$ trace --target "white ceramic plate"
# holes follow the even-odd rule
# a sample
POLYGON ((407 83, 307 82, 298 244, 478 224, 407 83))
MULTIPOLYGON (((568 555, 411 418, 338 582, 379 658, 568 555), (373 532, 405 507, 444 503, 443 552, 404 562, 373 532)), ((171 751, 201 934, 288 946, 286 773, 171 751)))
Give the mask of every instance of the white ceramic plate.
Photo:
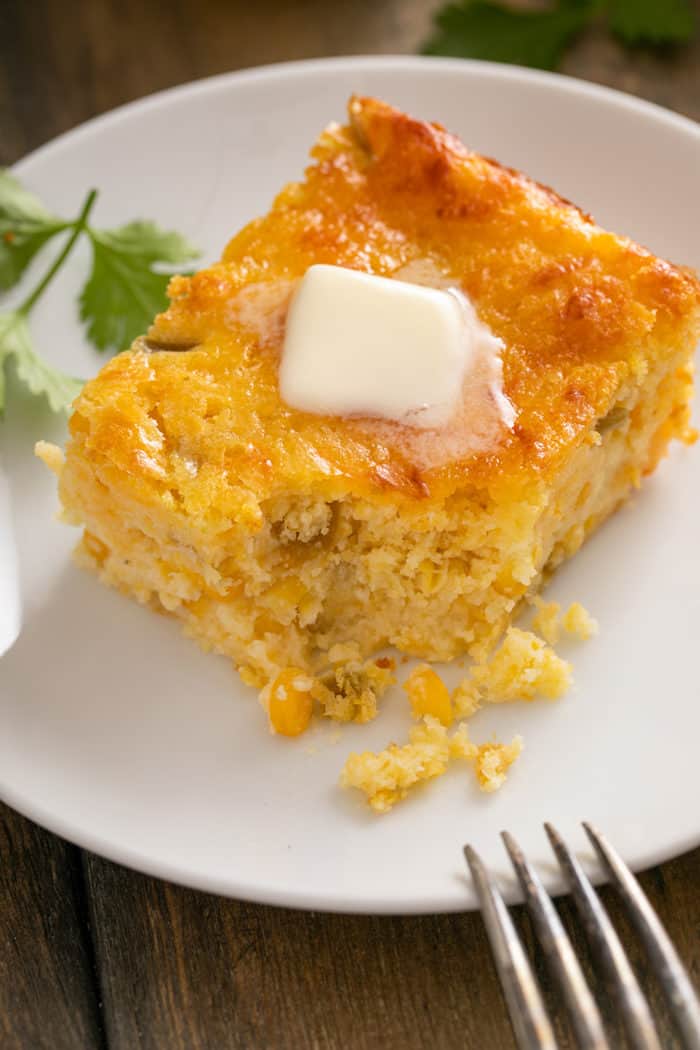
MULTIPOLYGON (((2 796, 17 809, 89 849, 145 871, 220 893, 287 905, 350 911, 411 912, 470 908, 476 902, 460 856, 464 841, 475 844, 513 893, 497 832, 509 827, 540 866, 551 889, 561 889, 541 827, 547 818, 581 848, 580 818, 597 821, 636 869, 696 845, 700 789, 697 625, 700 620, 700 560, 697 555, 700 453, 676 448, 655 477, 561 572, 550 592, 561 600, 580 599, 601 621, 600 638, 571 650, 577 687, 558 704, 508 705, 481 713, 472 725, 476 739, 522 733, 527 745, 505 788, 494 796, 480 795, 468 770, 459 766, 381 819, 371 815, 358 797, 336 787, 339 770, 349 751, 382 746, 407 732, 406 700, 397 688, 371 726, 345 728, 335 743, 331 725, 295 742, 269 736, 254 693, 242 686, 226 660, 202 654, 172 623, 107 590, 70 563, 75 531, 55 522, 55 481, 31 454, 35 438, 62 439, 62 427, 37 405, 16 398, 0 431, 13 500, 23 606, 22 636, 0 663, 0 776, 2 796)), ((231 231, 266 208, 276 191, 304 168, 308 148, 326 122, 341 118, 350 92, 374 93, 422 117, 440 120, 477 149, 552 185, 614 229, 626 232, 677 262, 700 265, 697 207, 700 131, 688 121, 619 94, 564 78, 487 64, 415 58, 362 58, 302 63, 225 76, 161 94, 111 114, 54 141, 17 165, 17 172, 55 211, 72 215, 89 185, 101 188, 95 223, 116 224, 143 215, 183 230, 214 259, 231 231)), ((83 341, 75 314, 75 291, 86 260, 76 257, 32 321, 37 340, 47 356, 79 375, 96 372, 101 360, 83 341)))

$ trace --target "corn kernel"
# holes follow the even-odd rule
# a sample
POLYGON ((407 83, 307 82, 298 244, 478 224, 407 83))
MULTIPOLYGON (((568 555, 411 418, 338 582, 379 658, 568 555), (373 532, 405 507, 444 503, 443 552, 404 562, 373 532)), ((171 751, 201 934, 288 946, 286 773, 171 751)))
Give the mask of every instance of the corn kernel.
POLYGON ((255 619, 255 631, 257 636, 261 637, 267 634, 280 634, 285 627, 269 613, 263 612, 255 619))
POLYGON ((290 737, 299 735, 305 731, 310 721, 313 709, 313 701, 311 693, 313 686, 313 679, 297 668, 287 668, 281 672, 274 681, 270 690, 268 705, 268 713, 271 725, 275 732, 290 737))
POLYGON ((435 671, 426 664, 422 664, 415 668, 411 673, 404 684, 404 688, 408 694, 415 717, 430 716, 437 719, 443 726, 449 726, 453 719, 452 704, 449 691, 435 671))
POLYGON ((271 604, 276 603, 282 603, 286 605, 295 605, 306 593, 306 588, 302 582, 298 577, 290 576, 275 583, 269 588, 265 597, 271 604))
POLYGON ((226 557, 217 566, 218 571, 221 575, 226 577, 235 578, 240 575, 240 557, 226 557))
POLYGON ((278 581, 269 588, 264 597, 263 602, 276 618, 284 625, 288 625, 298 614, 300 602, 308 592, 299 577, 290 576, 278 581))
POLYGON ((423 591, 428 594, 432 594, 436 592, 444 582, 445 573, 443 569, 438 569, 430 559, 424 559, 419 566, 419 577, 423 591))

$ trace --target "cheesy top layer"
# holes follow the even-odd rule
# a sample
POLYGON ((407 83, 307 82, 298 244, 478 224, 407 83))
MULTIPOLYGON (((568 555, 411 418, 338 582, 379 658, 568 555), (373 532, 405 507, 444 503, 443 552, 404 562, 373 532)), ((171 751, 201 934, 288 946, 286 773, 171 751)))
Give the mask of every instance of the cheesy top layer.
POLYGON ((667 263, 631 241, 599 228, 592 219, 545 187, 470 150, 440 126, 416 120, 374 98, 352 98, 348 126, 332 125, 318 138, 304 182, 287 185, 264 217, 252 221, 230 241, 220 262, 193 275, 173 278, 169 291, 171 303, 143 339, 108 363, 79 396, 70 425, 86 452, 131 475, 140 488, 175 489, 190 509, 218 506, 223 515, 281 492, 314 492, 329 499, 352 493, 377 501, 443 500, 458 492, 498 491, 549 477, 613 407, 621 388, 642 378, 658 355, 674 354, 700 324, 700 286, 691 272, 667 263), (476 306, 479 316, 503 342, 503 386, 518 415, 513 427, 490 428, 477 443, 464 447, 457 432, 407 439, 407 428, 387 421, 319 416, 293 410, 279 399, 278 370, 287 304, 297 281, 313 263, 328 263, 386 276, 429 274, 432 282, 456 283, 476 306))

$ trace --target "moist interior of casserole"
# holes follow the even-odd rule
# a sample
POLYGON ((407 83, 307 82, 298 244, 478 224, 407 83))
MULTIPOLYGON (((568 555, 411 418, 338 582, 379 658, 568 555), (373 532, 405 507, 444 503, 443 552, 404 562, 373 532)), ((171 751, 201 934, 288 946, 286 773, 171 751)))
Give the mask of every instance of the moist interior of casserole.
POLYGON ((447 660, 466 652, 478 660, 496 643, 523 597, 533 595, 556 565, 576 551, 588 534, 626 498, 645 472, 652 470, 670 439, 686 433, 691 380, 684 349, 651 357, 658 365, 645 375, 629 377, 609 412, 591 428, 559 473, 550 480, 516 479, 496 493, 469 485, 438 501, 390 504, 349 495, 332 500, 311 491, 286 493, 261 503, 262 520, 253 532, 240 522, 203 550, 197 538, 174 528, 171 518, 137 502, 116 505, 95 464, 78 446, 87 438, 78 428, 69 470, 62 472, 63 506, 77 508, 85 530, 77 555, 109 584, 154 607, 177 616, 200 645, 233 658, 248 683, 262 686, 283 667, 294 666, 317 672, 328 666, 330 648, 352 640, 363 658, 388 644, 423 659, 447 660))

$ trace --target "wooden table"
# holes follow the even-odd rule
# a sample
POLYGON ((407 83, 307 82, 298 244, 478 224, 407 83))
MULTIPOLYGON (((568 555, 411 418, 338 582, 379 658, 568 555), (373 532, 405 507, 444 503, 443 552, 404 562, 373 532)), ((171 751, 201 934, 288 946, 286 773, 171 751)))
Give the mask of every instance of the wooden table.
MULTIPOLYGON (((137 874, 75 848, 5 808, 0 808, 0 1046, 4 1050, 128 1050, 330 1048, 357 1050, 469 1047, 475 1050, 501 1050, 514 1045, 478 914, 412 918, 347 917, 296 912, 214 898, 137 874)), ((152 91, 201 76, 277 60, 346 53, 414 51, 426 31, 436 0, 357 0, 353 3, 213 0, 0 0, 0 164, 10 163, 49 138, 95 114, 152 91)), ((595 30, 567 57, 565 71, 623 88, 700 119, 700 42, 674 55, 628 54, 595 30)), ((641 879, 692 973, 700 977, 700 849, 647 872, 641 879)), ((591 969, 567 899, 558 907, 591 969)), ((611 891, 602 894, 629 941, 629 930, 611 891)), ((527 941, 533 943, 527 917, 519 910, 516 919, 527 941)), ((572 1046, 570 1034, 557 1012, 561 1046, 572 1046)), ((676 1045, 662 1008, 665 1048, 676 1045)), ((613 1024, 614 1047, 624 1046, 622 1034, 613 1024)), ((656 985, 644 978, 649 995, 658 1003, 656 985)))

